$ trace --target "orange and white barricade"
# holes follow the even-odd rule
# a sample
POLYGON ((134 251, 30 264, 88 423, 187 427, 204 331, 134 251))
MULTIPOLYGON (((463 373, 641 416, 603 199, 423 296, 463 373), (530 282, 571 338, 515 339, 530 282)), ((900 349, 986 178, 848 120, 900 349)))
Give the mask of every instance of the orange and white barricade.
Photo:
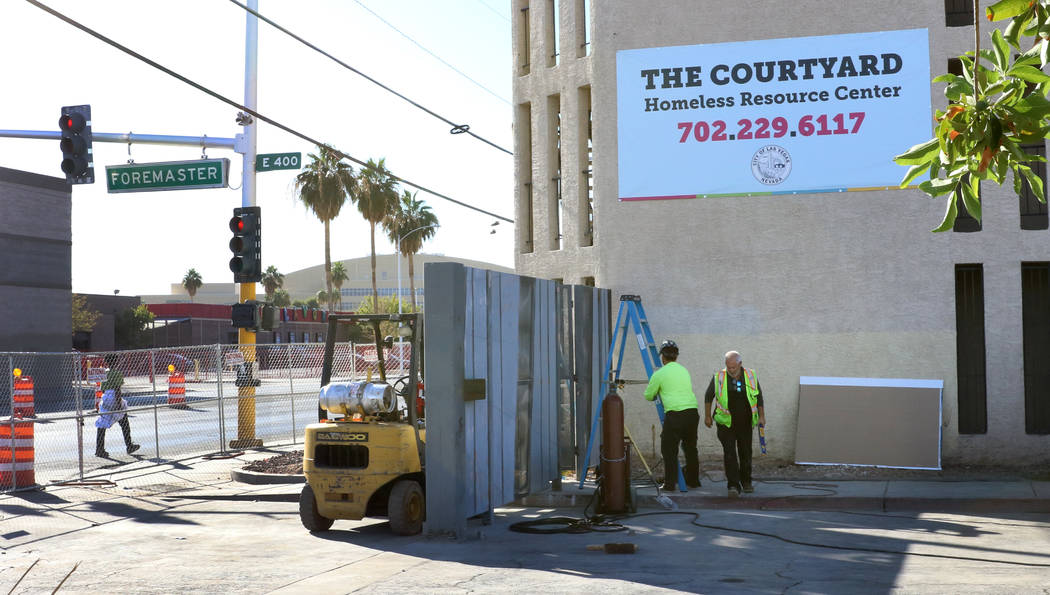
POLYGON ((97 412, 100 408, 100 404, 104 393, 101 389, 101 383, 96 383, 95 392, 95 405, 94 407, 97 412))
POLYGON ((34 387, 32 378, 27 376, 20 376, 14 380, 13 389, 13 410, 12 415, 17 418, 35 418, 34 393, 34 387))
POLYGON ((170 372, 168 379, 168 392, 167 405, 183 409, 187 407, 185 393, 186 393, 185 384, 185 376, 183 372, 170 372))
POLYGON ((15 488, 25 488, 35 485, 34 460, 34 422, 17 422, 11 423, 11 420, 5 420, 0 423, 0 488, 6 489, 15 488))

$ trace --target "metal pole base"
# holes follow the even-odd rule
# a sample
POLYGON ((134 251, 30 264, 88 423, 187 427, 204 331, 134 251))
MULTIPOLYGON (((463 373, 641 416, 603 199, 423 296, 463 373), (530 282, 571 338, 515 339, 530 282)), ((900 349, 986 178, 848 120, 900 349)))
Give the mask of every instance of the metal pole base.
POLYGON ((259 448, 263 446, 263 442, 261 439, 253 438, 249 438, 245 439, 238 439, 232 440, 229 444, 230 448, 236 449, 251 448, 259 448))

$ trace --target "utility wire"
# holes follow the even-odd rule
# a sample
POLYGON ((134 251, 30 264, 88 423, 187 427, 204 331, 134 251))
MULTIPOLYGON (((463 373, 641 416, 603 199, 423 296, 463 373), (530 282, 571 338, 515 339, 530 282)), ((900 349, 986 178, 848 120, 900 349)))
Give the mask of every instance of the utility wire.
MULTIPOLYGON (((340 157, 364 167, 367 163, 289 127, 220 94, 148 58, 36 0, 25 0, 29 3, 115 48, 223 102, 249 114, 261 121, 266 122, 294 136, 318 146, 327 146, 340 157)), ((458 200, 390 173, 390 177, 409 186, 464 207, 513 224, 513 220, 458 200)))
POLYGON ((419 43, 414 39, 386 20, 359 0, 353 0, 362 8, 425 52, 491 95, 509 106, 511 103, 494 91, 486 87, 419 43))
POLYGON ((468 124, 457 124, 407 97, 337 58, 256 11, 236 0, 228 0, 238 6, 282 32, 347 69, 355 73, 430 115, 444 122, 452 127, 449 133, 456 134, 465 133, 509 155, 513 155, 513 152, 470 131, 468 124))
POLYGON ((505 16, 483 0, 478 0, 478 2, 482 4, 501 19, 509 24, 510 20, 505 16))

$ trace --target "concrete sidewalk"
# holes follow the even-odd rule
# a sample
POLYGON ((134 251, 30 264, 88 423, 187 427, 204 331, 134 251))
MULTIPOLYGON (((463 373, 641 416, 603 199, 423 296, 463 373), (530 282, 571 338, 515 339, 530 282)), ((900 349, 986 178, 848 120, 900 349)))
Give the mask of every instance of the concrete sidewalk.
POLYGON ((62 592, 166 593, 188 591, 253 593, 406 592, 704 592, 783 591, 803 582, 815 592, 886 592, 895 588, 923 589, 935 579, 941 591, 1001 592, 1008 584, 1022 592, 1050 581, 1046 515, 1023 514, 1050 511, 1050 481, 757 481, 756 492, 733 500, 725 497, 725 483, 706 479, 701 489, 669 495, 683 512, 663 517, 653 487, 640 487, 638 501, 645 514, 621 520, 626 529, 616 534, 528 535, 509 531, 512 523, 546 517, 583 517, 594 486, 569 484, 497 510, 492 526, 470 521, 471 539, 453 543, 444 536, 403 538, 391 534, 384 520, 338 521, 330 532, 311 534, 300 525, 297 502, 302 483, 250 484, 230 479, 247 461, 271 457, 276 451, 258 451, 227 459, 199 458, 148 466, 144 461, 114 467, 88 485, 60 485, 0 496, 0 592, 30 593, 50 592, 63 581, 62 592), (629 541, 640 546, 637 556, 620 556, 588 551, 586 545, 629 541), (996 515, 963 518, 962 512, 991 512, 996 515), (933 518, 926 511, 950 511, 955 514, 933 518), (922 514, 885 514, 908 509, 922 514), (764 561, 759 571, 754 564, 756 554, 764 561), (690 525, 690 514, 704 521, 690 525))
MULTIPOLYGON (((1050 513, 1050 482, 1020 479, 1008 480, 827 480, 758 480, 754 482, 755 492, 729 498, 725 481, 703 479, 701 487, 684 492, 662 492, 680 509, 801 510, 827 510, 973 512, 1015 512, 1050 513)), ((520 503, 528 506, 563 507, 586 506, 592 499, 595 487, 592 481, 587 481, 581 489, 576 481, 562 484, 561 489, 527 496, 520 503)), ((638 508, 661 507, 657 499, 657 489, 650 481, 635 487, 638 508)))

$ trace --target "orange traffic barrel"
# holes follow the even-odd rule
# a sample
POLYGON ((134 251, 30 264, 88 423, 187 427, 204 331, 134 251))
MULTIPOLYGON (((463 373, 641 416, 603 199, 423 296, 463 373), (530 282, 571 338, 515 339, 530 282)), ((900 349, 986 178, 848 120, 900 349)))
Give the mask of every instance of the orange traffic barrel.
POLYGON ((167 401, 168 405, 183 408, 187 407, 185 395, 185 377, 183 372, 171 372, 168 378, 168 397, 167 401))
POLYGON ((27 376, 22 376, 14 380, 13 409, 13 416, 17 418, 35 418, 34 393, 34 387, 32 378, 27 376))
POLYGON ((0 423, 0 488, 23 488, 35 485, 34 462, 34 422, 14 422, 6 421, 0 423))

